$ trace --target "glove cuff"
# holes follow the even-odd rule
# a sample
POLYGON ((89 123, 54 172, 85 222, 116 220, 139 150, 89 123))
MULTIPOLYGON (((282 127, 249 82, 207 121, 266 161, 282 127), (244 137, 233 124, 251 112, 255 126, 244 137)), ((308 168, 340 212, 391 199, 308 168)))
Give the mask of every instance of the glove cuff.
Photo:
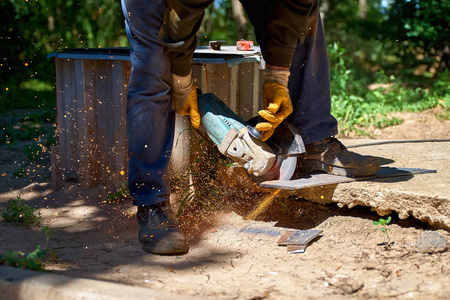
POLYGON ((266 69, 262 71, 265 77, 265 81, 272 81, 280 83, 285 87, 287 88, 290 74, 290 71, 286 70, 272 69, 266 69))
POLYGON ((186 76, 180 76, 173 73, 172 74, 172 81, 173 79, 172 87, 172 91, 176 93, 189 93, 192 88, 193 83, 192 76, 192 71, 190 71, 190 73, 186 76))
POLYGON ((172 73, 172 81, 173 79, 172 88, 172 107, 176 112, 180 114, 183 110, 188 96, 191 92, 193 87, 192 71, 186 76, 180 76, 172 73))

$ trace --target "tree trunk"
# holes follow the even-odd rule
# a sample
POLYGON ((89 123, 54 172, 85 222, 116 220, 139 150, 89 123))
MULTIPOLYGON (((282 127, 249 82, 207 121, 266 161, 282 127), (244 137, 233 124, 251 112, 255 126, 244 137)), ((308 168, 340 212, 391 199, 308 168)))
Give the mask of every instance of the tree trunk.
POLYGON ((231 0, 233 17, 236 23, 237 37, 238 40, 247 38, 247 32, 246 28, 247 20, 246 16, 245 16, 243 7, 239 0, 231 0))
POLYGON ((325 23, 326 15, 329 11, 331 7, 332 3, 332 0, 323 0, 321 1, 320 10, 320 16, 322 23, 322 24, 325 29, 325 23))
POLYGON ((449 46, 447 46, 443 49, 445 50, 440 51, 440 55, 439 53, 440 58, 439 65, 437 69, 436 75, 439 73, 444 72, 446 68, 447 69, 450 70, 450 50, 449 46))
POLYGON ((359 0, 359 10, 360 18, 361 20, 365 20, 367 16, 367 0, 359 0))

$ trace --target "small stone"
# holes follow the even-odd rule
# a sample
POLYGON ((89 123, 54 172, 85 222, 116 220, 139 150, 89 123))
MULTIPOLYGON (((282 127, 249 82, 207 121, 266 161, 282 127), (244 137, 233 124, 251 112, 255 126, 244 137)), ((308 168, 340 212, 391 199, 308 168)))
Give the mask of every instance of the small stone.
POLYGON ((364 284, 362 283, 350 281, 351 282, 346 282, 338 285, 337 287, 342 291, 347 294, 352 294, 357 292, 360 290, 364 287, 364 284))
POLYGON ((434 231, 424 231, 424 232, 421 237, 417 240, 415 248, 416 251, 422 253, 437 253, 444 252, 448 250, 448 243, 445 238, 444 238, 438 233, 434 231))
POLYGON ((392 271, 385 269, 381 271, 381 275, 386 278, 387 278, 391 275, 392 271))

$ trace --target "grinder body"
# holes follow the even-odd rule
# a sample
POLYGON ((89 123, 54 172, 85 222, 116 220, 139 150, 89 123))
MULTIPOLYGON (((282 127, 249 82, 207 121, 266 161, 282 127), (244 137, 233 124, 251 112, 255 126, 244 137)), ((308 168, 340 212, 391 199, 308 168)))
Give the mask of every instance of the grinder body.
POLYGON ((212 140, 222 154, 229 157, 241 166, 244 167, 254 182, 259 182, 269 180, 287 180, 291 177, 296 164, 296 155, 305 152, 303 142, 298 134, 291 125, 282 126, 274 132, 274 139, 270 138, 268 142, 262 142, 254 127, 257 120, 252 119, 247 122, 236 114, 214 94, 208 93, 198 96, 198 103, 202 126, 211 140, 212 140))

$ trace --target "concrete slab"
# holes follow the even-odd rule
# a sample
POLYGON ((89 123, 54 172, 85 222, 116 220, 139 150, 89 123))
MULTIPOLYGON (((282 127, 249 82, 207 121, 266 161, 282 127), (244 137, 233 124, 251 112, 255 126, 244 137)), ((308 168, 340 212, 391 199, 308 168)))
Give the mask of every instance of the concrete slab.
POLYGON ((398 142, 361 139, 340 140, 347 146, 356 146, 379 142, 380 144, 369 145, 360 147, 350 148, 350 150, 366 155, 377 156, 383 166, 403 168, 416 168, 437 170, 437 173, 424 174, 376 179, 368 181, 359 181, 326 186, 309 188, 295 191, 296 195, 305 199, 321 203, 328 203, 337 202, 340 207, 347 206, 351 208, 357 205, 368 206, 382 216, 395 212, 399 214, 400 218, 405 219, 411 215, 415 218, 428 223, 439 228, 450 230, 450 142, 398 142))
POLYGON ((146 288, 138 287, 122 284, 89 279, 85 279, 53 274, 27 270, 4 266, 0 266, 0 291, 1 299, 8 300, 12 299, 17 300, 27 300, 31 299, 38 300, 62 300, 83 299, 88 300, 93 299, 97 300, 122 299, 142 299, 149 300, 154 299, 177 300, 189 300, 198 299, 198 297, 171 294, 163 291, 158 291, 146 288))

